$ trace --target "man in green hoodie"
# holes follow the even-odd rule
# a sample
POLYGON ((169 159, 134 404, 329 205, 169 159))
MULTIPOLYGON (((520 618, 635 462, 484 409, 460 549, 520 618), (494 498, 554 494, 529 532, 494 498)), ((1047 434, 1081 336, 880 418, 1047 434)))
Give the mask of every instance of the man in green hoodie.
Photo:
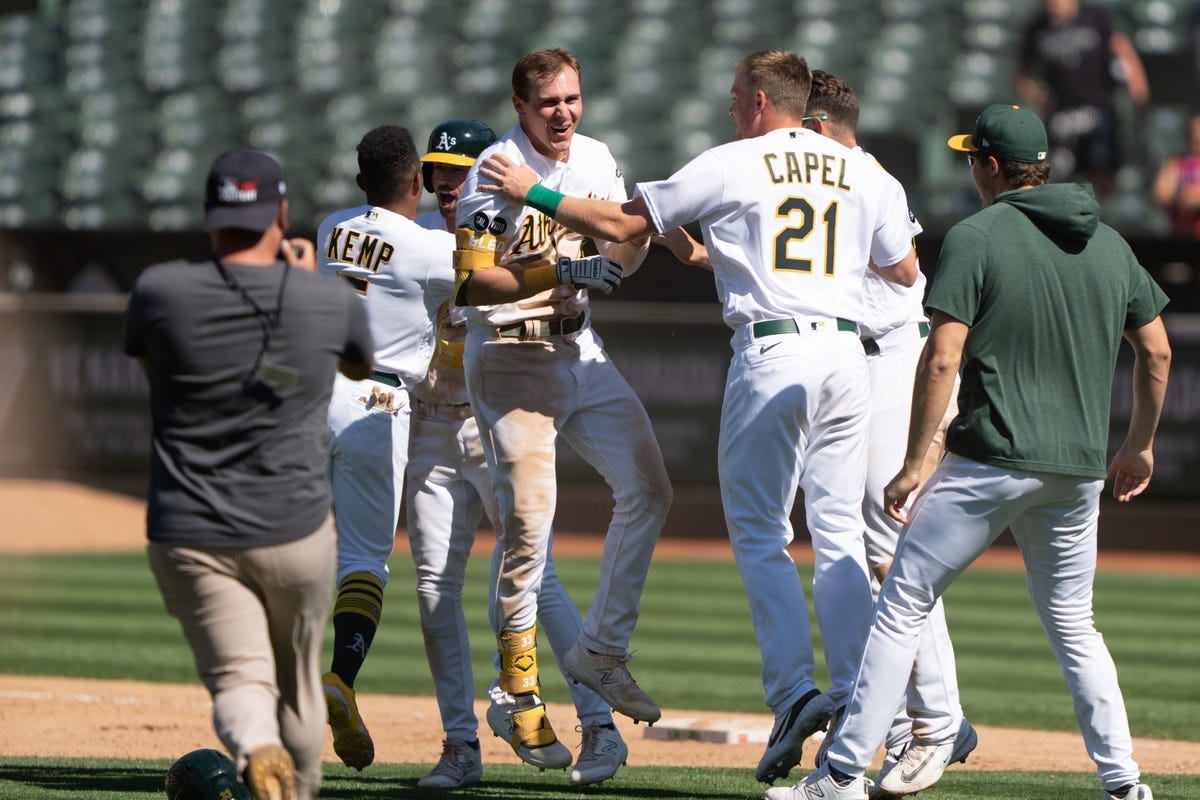
MULTIPOLYGON (((1147 487, 1153 470, 1152 444, 1165 394, 1171 352, 1160 314, 1167 301, 1116 231, 1099 222, 1099 207, 1088 185, 1048 184, 1046 129, 1034 114, 1015 106, 993 104, 980 114, 973 133, 950 138, 950 147, 966 153, 984 209, 958 224, 946 236, 927 303, 932 328, 918 366, 904 466, 884 490, 889 514, 907 524, 882 590, 846 717, 823 766, 794 787, 768 790, 767 800, 860 800, 879 795, 863 775, 886 733, 905 688, 922 626, 937 598, 1006 528, 1010 528, 1026 562, 1029 592, 1070 689, 1086 747, 1096 764, 1106 799, 1152 800, 1132 753, 1128 721, 1113 661, 1092 620, 1092 597, 1099 498, 1107 477, 1117 501, 1127 502, 1147 487), (1114 365, 1122 337, 1134 348, 1133 411, 1126 439, 1109 466, 1105 462, 1114 365), (961 364, 959 411, 947 434, 947 455, 909 509, 925 453, 945 409, 961 364)), ((903 787, 888 786, 888 795, 914 793, 938 781, 955 745, 947 741, 904 775, 903 787)))

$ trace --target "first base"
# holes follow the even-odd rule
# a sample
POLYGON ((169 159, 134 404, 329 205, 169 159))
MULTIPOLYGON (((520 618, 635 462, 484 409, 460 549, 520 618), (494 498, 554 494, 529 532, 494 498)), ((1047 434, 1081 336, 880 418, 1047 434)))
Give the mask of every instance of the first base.
POLYGON ((764 743, 768 741, 771 729, 770 722, 764 724, 763 719, 749 718, 716 719, 701 717, 665 717, 644 730, 644 738, 660 740, 682 740, 699 741, 722 744, 764 743))

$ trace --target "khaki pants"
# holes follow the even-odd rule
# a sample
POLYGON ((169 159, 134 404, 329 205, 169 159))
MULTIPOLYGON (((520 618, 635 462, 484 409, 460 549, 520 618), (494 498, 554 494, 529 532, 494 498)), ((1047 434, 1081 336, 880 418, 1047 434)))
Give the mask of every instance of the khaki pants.
POLYGON ((264 744, 282 744, 296 761, 298 797, 304 800, 317 798, 321 777, 321 757, 327 714, 321 684, 321 648, 335 580, 336 537, 331 516, 316 531, 306 537, 283 544, 263 547, 201 549, 150 542, 148 558, 168 612, 179 620, 193 652, 198 674, 212 696, 214 728, 242 772, 251 751, 264 744))

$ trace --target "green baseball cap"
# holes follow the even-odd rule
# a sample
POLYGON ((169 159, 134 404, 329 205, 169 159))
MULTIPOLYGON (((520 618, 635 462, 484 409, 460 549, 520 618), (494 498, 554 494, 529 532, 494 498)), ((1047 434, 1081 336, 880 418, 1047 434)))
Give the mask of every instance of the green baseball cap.
POLYGON ((1045 128, 1041 120, 1035 114, 1016 105, 1004 104, 993 104, 984 109, 977 119, 973 133, 953 136, 948 141, 948 146, 954 150, 971 153, 978 152, 1004 160, 1027 163, 1042 163, 1047 159, 1048 142, 1045 128))

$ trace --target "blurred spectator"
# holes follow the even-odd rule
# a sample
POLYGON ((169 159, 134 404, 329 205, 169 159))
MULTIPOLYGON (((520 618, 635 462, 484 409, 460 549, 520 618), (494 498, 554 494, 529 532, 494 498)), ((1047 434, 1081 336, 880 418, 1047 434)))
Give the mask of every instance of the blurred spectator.
POLYGON ((1183 238, 1200 238, 1200 110, 1190 117, 1188 129, 1188 149, 1186 153, 1168 158, 1160 167, 1152 188, 1152 197, 1159 206, 1168 212, 1171 222, 1172 235, 1183 238))
POLYGON ((1115 174, 1123 161, 1115 99, 1117 85, 1124 84, 1140 114, 1150 102, 1149 89, 1143 65, 1128 35, 1114 29, 1110 17, 1103 8, 1073 0, 1044 0, 1044 8, 1026 25, 1019 60, 1016 88, 1025 100, 1037 106, 1047 123, 1052 174, 1058 180, 1091 180, 1099 197, 1107 197, 1113 191, 1115 174))
POLYGON ((1186 51, 1191 55, 1191 76, 1190 109, 1191 113, 1200 113, 1200 3, 1196 3, 1192 8, 1187 21, 1187 41, 1186 51))

